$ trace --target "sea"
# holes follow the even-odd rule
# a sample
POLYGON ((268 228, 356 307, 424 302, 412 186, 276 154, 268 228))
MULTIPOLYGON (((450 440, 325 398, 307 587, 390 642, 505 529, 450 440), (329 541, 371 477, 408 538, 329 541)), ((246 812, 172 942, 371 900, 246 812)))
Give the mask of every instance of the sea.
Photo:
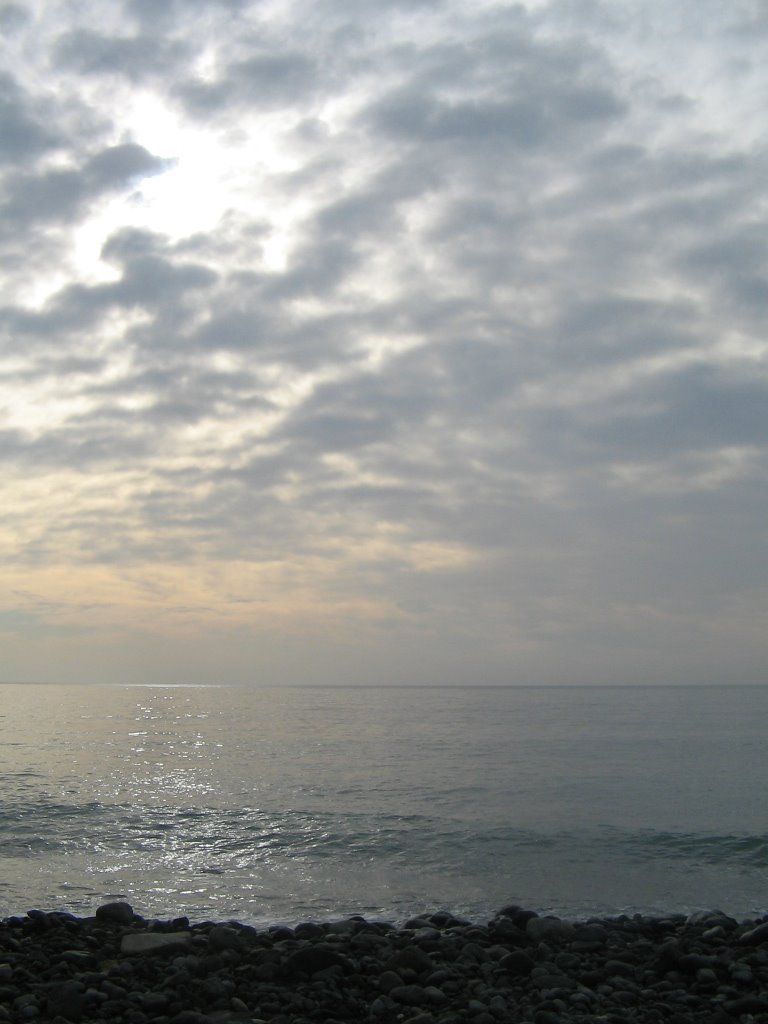
POLYGON ((481 923, 509 903, 571 919, 639 913, 661 915, 716 907, 742 919, 768 913, 768 687, 284 687, 61 685, 4 684, 0 686, 0 918, 36 909, 91 915, 102 902, 126 900, 147 919, 236 920, 256 925, 339 919, 354 914, 397 922, 440 908, 481 923))

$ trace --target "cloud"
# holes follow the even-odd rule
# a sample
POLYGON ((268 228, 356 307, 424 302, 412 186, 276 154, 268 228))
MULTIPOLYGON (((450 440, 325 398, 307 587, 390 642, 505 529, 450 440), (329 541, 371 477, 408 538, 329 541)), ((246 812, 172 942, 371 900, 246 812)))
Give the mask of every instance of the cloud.
MULTIPOLYGON (((2 553, 16 575, 35 570, 39 593, 60 595, 66 569, 98 593, 100 630, 193 629, 226 661, 234 632, 264 653, 270 628, 300 638, 323 636, 325 662, 351 620, 371 653, 402 642, 426 658, 452 644, 457 678, 477 658, 479 678, 504 682, 508 663, 522 664, 534 682, 607 675, 606 650, 627 682, 643 678, 644 650, 655 645, 680 678, 693 681, 703 668, 673 637, 694 632, 708 651, 722 629, 745 676, 751 679, 761 642, 753 629, 737 630, 734 609, 760 606, 757 557, 765 495, 765 152, 751 90, 763 82, 760 32, 744 35, 754 11, 682 5, 673 24, 653 0, 642 7, 649 25, 669 29, 649 48, 639 16, 596 4, 567 5, 323 4, 201 3, 193 5, 126 3, 97 24, 88 5, 29 23, 9 13, 28 64, 14 63, 2 107, 11 145, 2 188, 5 241, 0 455, 6 468, 2 553)), ((82 600, 65 607, 23 604, 38 625, 87 623, 82 600)))
POLYGON ((314 63, 306 54, 299 52, 278 54, 266 53, 227 65, 216 79, 209 81, 192 79, 177 86, 174 93, 193 116, 209 118, 222 110, 231 110, 242 104, 255 104, 261 111, 283 107, 304 99, 315 87, 318 75, 314 63))
POLYGON ((0 129, 3 139, 2 154, 0 154, 0 162, 7 165, 14 165, 33 159, 62 145, 63 139, 47 124, 45 104, 35 101, 14 79, 9 73, 0 74, 0 129))
POLYGON ((164 39, 150 34, 123 36, 113 36, 86 29, 78 29, 66 33, 58 39, 55 50, 56 61, 61 68, 76 71, 83 75, 124 76, 131 82, 141 82, 152 76, 165 76, 174 66, 178 66, 189 54, 188 48, 183 42, 164 39))
POLYGON ((91 156, 80 167, 68 169, 48 169, 34 175, 19 173, 5 179, 5 200, 1 206, 3 218, 14 231, 43 222, 61 222, 72 221, 81 216, 86 205, 107 194, 125 188, 147 176, 163 173, 169 166, 168 161, 153 155, 140 145, 132 143, 109 147, 91 156))

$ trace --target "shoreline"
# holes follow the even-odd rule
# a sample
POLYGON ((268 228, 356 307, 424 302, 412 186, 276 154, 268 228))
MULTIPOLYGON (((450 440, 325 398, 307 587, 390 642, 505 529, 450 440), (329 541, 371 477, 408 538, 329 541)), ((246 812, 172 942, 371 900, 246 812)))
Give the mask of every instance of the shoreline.
POLYGON ((100 906, 93 917, 35 910, 0 921, 0 1021, 111 1024, 335 1024, 364 1021, 385 1024, 616 1024, 633 1021, 643 1024, 768 1024, 768 915, 739 921, 718 910, 654 917, 637 914, 567 921, 515 906, 505 907, 486 923, 474 923, 440 910, 399 924, 359 917, 261 929, 235 921, 146 920, 124 901, 100 906))

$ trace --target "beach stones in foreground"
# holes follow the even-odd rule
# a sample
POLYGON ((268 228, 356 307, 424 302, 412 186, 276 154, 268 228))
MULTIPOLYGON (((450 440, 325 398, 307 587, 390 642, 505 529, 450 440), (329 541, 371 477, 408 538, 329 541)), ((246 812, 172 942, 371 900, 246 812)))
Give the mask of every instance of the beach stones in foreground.
POLYGON ((768 1024, 768 916, 740 923, 718 911, 653 918, 640 915, 570 922, 509 906, 486 924, 471 923, 445 912, 421 915, 400 926, 357 916, 334 922, 311 922, 262 930, 236 922, 146 921, 125 904, 107 904, 91 918, 39 911, 0 922, 0 1024, 228 1024, 329 1024, 717 1024, 768 1024))

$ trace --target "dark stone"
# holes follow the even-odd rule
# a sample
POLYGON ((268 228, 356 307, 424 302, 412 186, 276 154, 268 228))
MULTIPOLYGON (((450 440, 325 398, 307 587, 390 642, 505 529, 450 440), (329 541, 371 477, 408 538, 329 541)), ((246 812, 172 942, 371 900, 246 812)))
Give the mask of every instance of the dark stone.
POLYGON ((682 954, 679 943, 676 939, 670 939, 663 943, 657 950, 657 958, 658 966, 661 971, 666 971, 674 969, 679 961, 682 954))
POLYGON ((501 916, 510 918, 517 927, 524 931, 529 921, 539 916, 536 912, 529 910, 524 910, 518 909, 513 912, 504 912, 514 910, 514 908, 506 908, 501 912, 501 916))
POLYGON ((142 1009, 155 1014, 159 1013, 167 1007, 171 996, 164 992, 153 992, 138 993, 137 998, 139 1005, 142 1009))
POLYGON ((756 946, 768 941, 768 922, 766 922, 742 934, 737 941, 739 945, 752 946, 756 946))
POLYGON ((399 974, 390 970, 383 971, 378 980, 378 986, 381 992, 388 993, 394 988, 402 986, 403 980, 399 974))
POLYGON ((584 925, 575 925, 574 941, 591 944, 597 946, 606 943, 608 938, 608 930, 602 925, 592 923, 584 925))
POLYGON ((535 1024, 561 1024, 561 1015, 556 1012, 548 1010, 540 1010, 535 1013, 534 1018, 535 1024))
POLYGON ((47 1003, 49 1013, 59 1014, 69 1020, 75 1022, 81 1019, 84 1011, 85 1003, 85 993, 84 986, 76 980, 72 980, 53 986, 49 989, 47 1003))
POLYGON ((619 960, 608 960, 605 965, 604 970, 606 977, 614 976, 625 977, 632 977, 635 973, 635 966, 619 960))
POLYGON ((514 950, 503 956, 499 962, 499 966, 510 975, 514 977, 525 977, 529 975, 533 969, 535 964, 534 960, 527 954, 520 950, 514 950))
POLYGON ((498 910, 497 916, 513 918, 523 910, 519 905, 508 905, 498 910))
MULTIPOLYGON (((412 920, 413 930, 361 919, 258 930, 235 922, 201 922, 180 933, 169 919, 148 924, 135 916, 127 928, 103 916, 77 920, 63 914, 35 911, 29 917, 0 920, 0 1024, 104 1024, 205 1024, 252 1019, 284 1024, 351 1024, 360 1020, 381 1024, 498 1024, 515 1020, 538 1024, 585 1024, 589 1019, 611 1024, 736 1024, 750 1017, 768 1024, 768 956, 763 946, 768 917, 730 926, 724 914, 708 913, 687 920, 678 914, 658 920, 638 915, 577 923, 568 942, 517 945, 515 918, 501 914, 486 926, 462 923, 446 911, 412 920)), ((553 927, 552 920, 540 917, 532 932, 553 927)), ((511 907, 505 910, 535 920, 532 913, 511 907)))
POLYGON ((28 911, 27 915, 28 919, 32 922, 39 928, 47 930, 51 927, 51 923, 46 913, 37 909, 33 909, 28 911))
POLYGON ((495 919, 489 923, 489 932, 495 941, 502 941, 506 943, 521 946, 526 945, 530 945, 530 940, 526 933, 510 919, 505 917, 501 917, 495 919))
POLYGON ((311 975, 332 967, 341 967, 345 966, 346 961, 338 952, 327 945, 318 944, 300 949, 289 956, 284 966, 286 971, 290 974, 306 974, 311 975))
POLYGON ((71 964, 83 970, 96 966, 96 958, 93 953, 83 950, 64 950, 59 955, 60 960, 71 964))
POLYGON ((681 956, 677 962, 678 969, 694 975, 698 970, 705 968, 711 968, 715 961, 713 957, 694 953, 688 953, 681 956))
POLYGON ((323 937, 325 933, 323 927, 313 922, 304 922, 296 926, 294 930, 294 934, 297 939, 313 939, 323 937))
POLYGON ((447 928, 465 926, 469 926, 470 922, 456 917, 448 911, 438 911, 430 916, 429 920, 434 925, 440 928, 447 928))
POLYGON ((106 904, 99 907, 96 911, 96 919, 101 922, 119 925, 128 925, 133 923, 135 916, 132 907, 126 902, 119 901, 106 904))
POLYGON ((403 1005, 410 1006, 418 1006, 426 1004, 429 1000, 428 995, 422 987, 417 985, 405 985, 392 988, 389 993, 390 998, 403 1005))
POLYGON ((223 925, 212 928, 208 936, 211 946, 216 949, 238 949, 241 945, 241 936, 237 930, 228 926, 223 925))
POLYGON ((763 1014, 768 1012, 768 999, 754 995, 746 995, 725 1004, 726 1010, 733 1015, 739 1017, 744 1014, 763 1014))
POLYGON ((415 971, 419 974, 426 971, 432 971, 435 967, 434 961, 426 952, 414 945, 409 945, 400 950, 387 960, 385 965, 387 969, 397 971, 401 968, 408 968, 415 971))

